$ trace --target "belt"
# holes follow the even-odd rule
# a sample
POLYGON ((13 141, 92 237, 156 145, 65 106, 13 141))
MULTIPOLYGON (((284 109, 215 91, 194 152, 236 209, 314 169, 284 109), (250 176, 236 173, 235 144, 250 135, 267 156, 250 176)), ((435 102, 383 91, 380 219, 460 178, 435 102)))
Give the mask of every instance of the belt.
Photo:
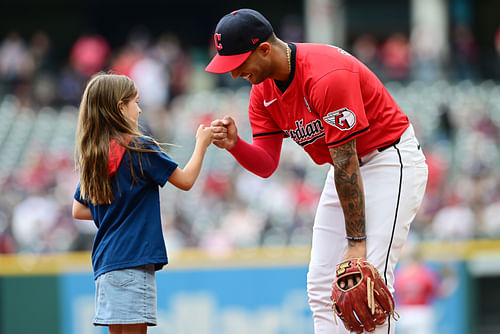
POLYGON ((390 147, 395 145, 399 143, 401 138, 399 138, 392 143, 383 147, 378 148, 377 150, 380 152, 381 152, 389 148, 390 147))
MULTIPOLYGON (((399 138, 390 144, 379 148, 376 150, 379 152, 381 152, 399 143, 401 139, 401 137, 399 138)), ((359 164, 361 167, 364 163, 363 158, 365 158, 365 157, 362 158, 358 158, 359 164)), ((367 157, 366 157, 368 160, 371 154, 370 152, 367 157)), ((375 150, 371 152, 375 152, 375 150)))

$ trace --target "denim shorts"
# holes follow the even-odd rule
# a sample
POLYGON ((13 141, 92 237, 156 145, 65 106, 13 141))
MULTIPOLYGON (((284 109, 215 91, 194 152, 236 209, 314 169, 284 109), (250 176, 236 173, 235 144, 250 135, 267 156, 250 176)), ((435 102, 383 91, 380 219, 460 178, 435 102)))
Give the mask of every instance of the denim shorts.
POLYGON ((116 324, 140 324, 145 323, 150 326, 155 326, 157 323, 157 303, 156 290, 155 271, 153 263, 134 268, 122 269, 108 272, 99 276, 95 281, 96 288, 95 301, 96 312, 94 320, 94 325, 99 326, 104 326, 116 324))

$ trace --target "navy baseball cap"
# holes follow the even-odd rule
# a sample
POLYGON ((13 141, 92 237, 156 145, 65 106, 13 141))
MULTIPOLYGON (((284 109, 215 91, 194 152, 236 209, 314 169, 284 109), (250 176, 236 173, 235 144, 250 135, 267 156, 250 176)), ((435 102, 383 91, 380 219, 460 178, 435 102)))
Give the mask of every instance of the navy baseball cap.
POLYGON ((214 35, 214 41, 217 53, 208 65, 205 70, 212 73, 224 73, 232 71, 241 65, 248 57, 255 48, 270 37, 273 32, 273 29, 270 23, 263 15, 256 11, 251 9, 238 9, 224 16, 219 22, 216 27, 214 35))

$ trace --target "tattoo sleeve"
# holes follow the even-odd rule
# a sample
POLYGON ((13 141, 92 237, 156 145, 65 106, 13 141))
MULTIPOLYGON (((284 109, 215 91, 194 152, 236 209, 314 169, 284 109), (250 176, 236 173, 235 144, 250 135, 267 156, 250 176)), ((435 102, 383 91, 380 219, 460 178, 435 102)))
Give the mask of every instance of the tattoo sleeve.
MULTIPOLYGON (((365 236, 365 214, 364 191, 359 166, 359 162, 356 150, 356 142, 355 139, 337 147, 330 148, 330 152, 334 165, 334 175, 335 185, 344 214, 345 220, 346 235, 353 237, 361 237, 365 236)), ((349 240, 349 245, 354 244, 354 241, 349 240)))

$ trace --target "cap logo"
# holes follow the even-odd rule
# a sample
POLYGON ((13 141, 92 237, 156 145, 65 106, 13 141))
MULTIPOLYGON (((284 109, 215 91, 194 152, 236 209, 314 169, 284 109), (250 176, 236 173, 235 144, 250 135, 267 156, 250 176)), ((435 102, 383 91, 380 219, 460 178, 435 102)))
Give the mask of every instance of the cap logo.
POLYGON ((255 44, 259 42, 259 38, 252 38, 251 40, 253 44, 255 44))
POLYGON ((215 33, 214 36, 214 40, 216 49, 219 50, 223 48, 221 41, 221 34, 219 33, 215 33))

